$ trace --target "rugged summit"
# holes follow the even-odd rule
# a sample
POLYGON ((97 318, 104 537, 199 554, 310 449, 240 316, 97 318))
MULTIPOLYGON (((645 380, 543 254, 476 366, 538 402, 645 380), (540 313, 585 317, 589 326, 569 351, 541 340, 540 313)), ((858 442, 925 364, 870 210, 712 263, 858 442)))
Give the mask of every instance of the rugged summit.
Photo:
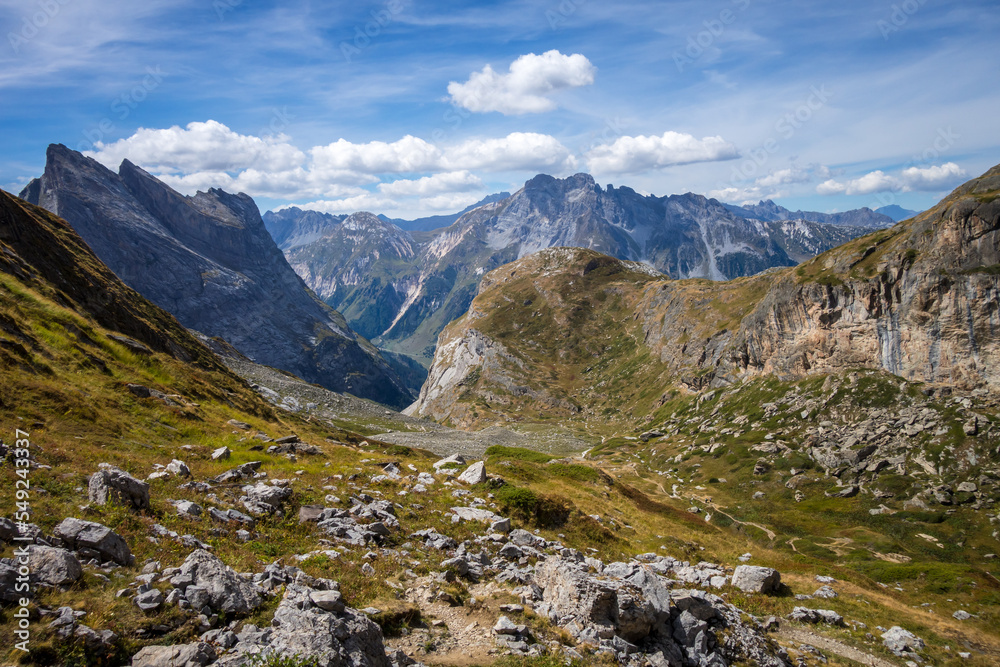
POLYGON ((771 200, 762 200, 755 204, 746 204, 741 206, 731 205, 725 205, 728 209, 739 216, 766 221, 793 220, 803 220, 831 224, 867 227, 887 227, 904 218, 894 218, 888 212, 881 209, 874 211, 866 207, 849 211, 836 213, 824 213, 812 211, 792 211, 775 203, 771 200))
POLYGON ((727 282, 655 278, 635 265, 580 248, 548 249, 486 274, 467 314, 443 330, 428 381, 410 412, 470 425, 483 414, 513 414, 530 402, 558 412, 600 411, 624 404, 649 410, 663 390, 680 385, 689 389, 724 386, 754 376, 774 376, 784 380, 863 367, 878 368, 913 381, 941 383, 965 389, 1000 386, 997 312, 1000 302, 1000 166, 962 186, 935 207, 913 219, 857 239, 797 267, 727 282))
MULTIPOLYGON (((315 224, 315 215, 301 212, 299 224, 290 225, 291 208, 274 217, 270 227, 285 249, 291 264, 322 299, 345 314, 352 326, 383 347, 427 362, 433 352, 434 340, 446 324, 466 312, 481 276, 505 263, 549 247, 572 246, 592 249, 622 259, 643 262, 674 278, 702 277, 723 280, 757 273, 769 268, 793 265, 866 232, 868 228, 772 217, 762 220, 746 212, 739 215, 717 201, 690 193, 665 197, 644 196, 626 187, 601 187, 586 173, 562 179, 538 175, 514 195, 467 212, 449 227, 431 232, 409 233, 387 222, 340 229, 347 222, 325 217, 323 232, 315 224)), ((878 224, 892 223, 888 218, 876 215, 878 224)))
POLYGON ((60 145, 51 145, 48 150, 45 173, 26 187, 20 196, 66 219, 94 251, 124 282, 176 316, 184 326, 224 339, 255 361, 283 369, 334 390, 348 392, 398 407, 406 404, 412 395, 392 368, 367 341, 353 332, 340 314, 318 300, 291 269, 265 228, 253 200, 246 195, 232 195, 215 188, 186 198, 126 160, 117 175, 91 159, 60 145))

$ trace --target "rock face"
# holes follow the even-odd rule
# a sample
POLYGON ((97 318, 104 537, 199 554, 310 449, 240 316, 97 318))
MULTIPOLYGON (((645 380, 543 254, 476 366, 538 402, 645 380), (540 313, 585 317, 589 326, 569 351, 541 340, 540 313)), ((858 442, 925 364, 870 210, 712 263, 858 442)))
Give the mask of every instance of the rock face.
POLYGON ((534 611, 571 633, 580 643, 589 643, 612 652, 624 663, 669 665, 673 667, 692 665, 727 665, 739 661, 767 667, 784 667, 790 664, 783 652, 772 645, 757 629, 742 623, 739 611, 716 596, 697 590, 671 589, 668 580, 638 562, 606 564, 571 553, 565 556, 547 558, 536 566, 533 582, 541 592, 534 611))
POLYGON ((362 613, 343 604, 335 582, 308 577, 295 568, 278 569, 270 574, 287 585, 282 600, 274 614, 271 628, 258 629, 253 626, 244 627, 233 650, 216 663, 221 667, 233 667, 251 664, 255 655, 301 656, 315 660, 318 667, 390 667, 380 627, 362 613))
POLYGON ((88 497, 90 501, 101 505, 113 502, 139 510, 149 509, 149 484, 139 480, 119 468, 106 464, 100 464, 101 469, 90 477, 88 488, 88 497))
POLYGON ((123 281, 177 317, 184 326, 225 339, 239 351, 261 363, 281 368, 336 391, 344 391, 399 407, 409 403, 412 394, 371 344, 354 333, 338 313, 315 298, 291 269, 265 229, 255 204, 247 195, 232 195, 215 189, 186 198, 126 160, 116 175, 95 161, 57 144, 48 149, 45 173, 26 187, 21 197, 66 219, 97 254, 123 281))
POLYGON ((216 651, 211 645, 204 642, 193 643, 170 646, 146 646, 132 657, 132 667, 202 667, 213 662, 216 657, 216 651))
POLYGON ((898 225, 847 243, 797 267, 721 283, 667 281, 638 266, 582 249, 547 249, 486 274, 466 315, 443 329, 428 377, 417 402, 406 412, 469 427, 513 418, 539 404, 549 414, 569 417, 584 410, 599 414, 626 406, 641 391, 653 387, 705 390, 769 374, 788 381, 814 374, 876 368, 916 382, 934 382, 965 389, 1000 386, 1000 327, 995 316, 1000 299, 1000 166, 960 187, 936 207, 898 225))
POLYGON ((240 615, 247 614, 262 603, 261 592, 252 584, 241 577, 217 557, 201 548, 190 553, 180 568, 180 572, 171 578, 171 583, 182 591, 190 599, 195 593, 188 590, 193 586, 198 588, 198 601, 210 607, 214 612, 240 615))
MULTIPOLYGON (((801 220, 765 219, 746 211, 738 214, 714 200, 692 194, 663 197, 645 197, 628 188, 601 187, 586 173, 563 179, 539 174, 512 196, 482 205, 458 218, 452 225, 425 235, 415 235, 365 212, 343 218, 300 211, 294 220, 288 210, 264 216, 295 270, 320 297, 343 313, 358 332, 385 347, 426 361, 440 330, 467 310, 480 276, 504 264, 548 247, 573 246, 589 248, 622 259, 643 261, 672 277, 735 278, 778 266, 790 266, 872 229, 801 220)), ((883 216, 874 216, 871 222, 883 225, 892 222, 883 216)))

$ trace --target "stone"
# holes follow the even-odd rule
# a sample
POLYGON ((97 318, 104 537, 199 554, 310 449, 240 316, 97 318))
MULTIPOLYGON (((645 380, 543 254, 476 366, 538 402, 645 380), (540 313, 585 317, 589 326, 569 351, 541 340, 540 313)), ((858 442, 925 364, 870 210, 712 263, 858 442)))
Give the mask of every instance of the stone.
POLYGON ((340 592, 336 590, 329 590, 327 591, 312 591, 309 596, 312 603, 321 609, 333 612, 341 612, 346 608, 340 592))
POLYGON ((179 587, 185 581, 206 591, 206 604, 216 613, 244 615, 256 609, 262 603, 262 596, 258 588, 241 577, 217 557, 201 548, 190 553, 181 566, 179 573, 170 580, 173 585, 179 587))
POLYGON ((978 488, 976 484, 972 482, 963 482, 957 485, 957 492, 968 493, 975 493, 978 488))
POLYGON ((75 550, 84 549, 90 549, 96 551, 103 560, 109 560, 122 565, 130 565, 134 559, 128 546, 124 539, 109 528, 99 523, 72 518, 66 518, 54 529, 53 534, 64 542, 68 548, 75 550))
POLYGON ((261 631, 244 627, 239 643, 216 664, 220 667, 233 667, 246 664, 246 656, 266 651, 283 657, 308 656, 319 667, 391 667, 379 626, 360 611, 347 607, 337 611, 327 610, 313 603, 313 597, 320 589, 330 587, 335 583, 319 579, 312 582, 317 588, 299 583, 287 584, 283 597, 274 614, 271 627, 261 631))
POLYGON ((485 482, 487 479, 485 468, 485 463, 481 460, 469 466, 457 479, 461 482, 469 485, 473 485, 485 482))
POLYGON ((226 460, 230 459, 231 455, 231 450, 227 446, 222 446, 212 451, 211 457, 212 460, 226 460))
POLYGON ((325 508, 321 505, 304 505, 300 507, 298 514, 298 519, 299 523, 318 522, 323 515, 325 508))
POLYGON ((490 526, 490 533, 498 533, 505 534, 511 532, 512 528, 511 520, 508 518, 501 518, 492 522, 490 526))
POLYGON ((174 502, 178 515, 193 518, 198 518, 202 514, 203 508, 199 505, 191 501, 183 500, 174 502))
POLYGON ((517 624, 513 623, 506 615, 500 615, 492 629, 493 633, 505 635, 516 635, 520 634, 517 624))
POLYGON ((33 545, 28 547, 28 566, 32 574, 41 582, 53 586, 64 586, 74 583, 82 577, 83 571, 79 561, 72 553, 65 549, 46 546, 33 545))
POLYGON ((248 430, 252 427, 250 425, 244 422, 234 419, 230 419, 227 423, 233 426, 238 429, 243 430, 248 430))
POLYGON ((466 459, 459 454, 456 454, 439 460, 433 464, 435 471, 439 471, 441 468, 450 467, 455 467, 465 465, 466 459))
POLYGON ((142 611, 153 611, 159 608, 164 603, 164 596, 160 590, 154 588, 140 593, 132 600, 142 611))
POLYGON ((189 467, 182 461, 174 458, 166 467, 166 471, 174 475, 181 477, 187 477, 191 475, 189 467))
POLYGON ((115 503, 138 510, 144 510, 149 509, 149 484, 137 479, 128 473, 116 467, 102 462, 99 470, 90 477, 88 484, 88 499, 95 504, 102 505, 109 503, 115 503))
POLYGON ((501 517, 491 511, 485 509, 469 507, 452 507, 451 512, 461 520, 470 521, 475 521, 488 524, 492 524, 503 520, 501 517))
POLYGON ((284 502, 292 496, 292 489, 259 483, 252 486, 244 486, 242 490, 246 496, 242 503, 251 513, 259 515, 270 514, 278 510, 284 502))
POLYGON ((964 621, 969 619, 973 616, 965 610, 956 610, 952 616, 957 620, 964 621))
POLYGON ((923 640, 915 635, 899 626, 894 626, 881 635, 884 646, 898 656, 902 657, 906 654, 915 653, 921 650, 925 647, 923 640))
POLYGON ((824 585, 815 591, 811 596, 826 599, 833 599, 838 597, 837 592, 833 588, 828 585, 824 585))
POLYGON ((213 662, 217 656, 215 649, 209 644, 205 642, 192 643, 167 646, 147 646, 134 655, 131 662, 132 667, 203 667, 213 662))
POLYGON ((831 610, 816 609, 812 609, 796 606, 789 615, 790 620, 806 623, 815 624, 827 624, 842 627, 846 627, 843 617, 839 614, 831 610))
POLYGON ((745 592, 770 594, 777 591, 780 584, 780 573, 771 568, 747 565, 741 565, 736 568, 732 576, 731 585, 745 592))

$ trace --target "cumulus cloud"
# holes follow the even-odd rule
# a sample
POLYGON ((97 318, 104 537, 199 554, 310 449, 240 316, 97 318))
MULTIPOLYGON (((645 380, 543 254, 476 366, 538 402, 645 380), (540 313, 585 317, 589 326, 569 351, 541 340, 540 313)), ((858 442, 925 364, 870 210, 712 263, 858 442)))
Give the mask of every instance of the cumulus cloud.
POLYGON ((667 131, 661 136, 622 136, 612 143, 593 148, 586 156, 587 164, 592 171, 599 173, 635 173, 675 165, 735 159, 739 154, 734 145, 717 136, 698 139, 689 134, 667 131))
POLYGON ((402 179, 378 185, 378 190, 387 195, 408 196, 426 196, 444 193, 453 193, 474 190, 481 190, 484 186, 482 179, 465 170, 432 175, 413 180, 402 179))
POLYGON ((954 162, 949 162, 939 166, 930 166, 925 168, 913 167, 902 170, 902 178, 908 187, 914 190, 927 190, 932 191, 955 186, 968 178, 967 172, 954 162))
POLYGON ((109 144, 98 142, 94 150, 86 153, 111 168, 116 168, 126 158, 151 170, 160 172, 223 171, 252 168, 274 171, 289 169, 301 164, 305 156, 282 136, 267 138, 238 134, 223 124, 213 120, 202 122, 191 122, 184 128, 176 126, 165 129, 140 128, 131 136, 109 144))
POLYGON ((390 143, 375 141, 364 144, 357 144, 341 139, 326 146, 315 147, 310 151, 315 169, 323 171, 342 172, 360 172, 366 174, 420 172, 436 168, 441 160, 441 150, 424 140, 407 134, 400 140, 390 143))
POLYGON ((557 50, 551 50, 539 55, 532 53, 520 56, 509 67, 507 73, 498 73, 488 64, 481 71, 473 72, 465 83, 450 82, 447 89, 453 104, 474 112, 499 112, 505 115, 518 115, 550 111, 556 108, 556 102, 548 96, 560 90, 593 84, 596 68, 583 54, 564 55, 557 50))
POLYGON ((851 195, 861 195, 892 191, 906 192, 915 190, 934 191, 955 186, 967 177, 967 172, 952 161, 941 165, 933 165, 926 167, 911 167, 904 169, 897 177, 877 169, 858 178, 842 182, 832 179, 819 184, 816 189, 817 193, 824 195, 846 194, 851 195))
POLYGON ((576 161, 567 148, 552 136, 535 133, 514 132, 502 138, 482 140, 478 139, 466 141, 448 150, 445 156, 445 164, 456 168, 481 169, 492 171, 533 170, 561 170, 575 168, 576 161))

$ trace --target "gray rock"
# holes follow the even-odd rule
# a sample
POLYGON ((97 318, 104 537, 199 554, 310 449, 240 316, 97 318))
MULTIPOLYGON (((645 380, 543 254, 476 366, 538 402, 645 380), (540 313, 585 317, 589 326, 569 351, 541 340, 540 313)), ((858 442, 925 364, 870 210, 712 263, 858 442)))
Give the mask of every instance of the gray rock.
POLYGON ((4 559, 0 561, 0 601, 11 603, 17 603, 23 596, 22 592, 17 591, 17 580, 18 576, 17 567, 9 562, 4 562, 10 559, 4 559))
POLYGON ((270 514, 278 510, 284 502, 290 498, 293 492, 290 488, 280 487, 259 483, 252 486, 244 486, 242 490, 246 496, 242 503, 251 513, 259 515, 270 514))
POLYGON ((80 579, 83 573, 79 560, 71 553, 64 549, 45 546, 31 545, 28 549, 28 566, 32 574, 43 583, 54 586, 63 586, 71 584, 80 579))
POLYGON ((325 591, 312 591, 310 594, 310 599, 313 604, 326 611, 336 612, 340 612, 344 610, 345 606, 340 592, 336 590, 329 590, 325 591))
POLYGON ((174 502, 178 515, 193 518, 201 517, 200 516, 203 510, 201 506, 191 501, 183 500, 174 502))
MULTIPOLYGON (((325 610, 312 601, 318 589, 299 583, 292 583, 287 586, 282 600, 274 614, 271 628, 255 632, 245 629, 240 635, 240 641, 233 650, 218 662, 219 667, 234 667, 245 664, 246 656, 261 653, 272 653, 281 656, 307 656, 315 660, 318 667, 391 667, 379 626, 358 610, 346 607, 339 611, 325 610)), ((332 586, 334 582, 315 580, 316 586, 332 586)))
POLYGON ((88 485, 88 498, 91 502, 101 505, 112 503, 120 504, 138 510, 149 509, 149 484, 139 480, 123 470, 102 462, 99 470, 90 477, 88 485))
POLYGON ((889 630, 882 634, 883 642, 884 646, 898 656, 902 657, 907 654, 911 653, 915 653, 921 650, 925 647, 924 641, 915 635, 899 626, 893 626, 889 630))
POLYGON ((817 597, 827 599, 833 599, 838 597, 837 592, 833 588, 828 585, 824 585, 818 589, 813 593, 813 597, 817 597))
POLYGON ((505 534, 510 532, 512 528, 511 521, 509 518, 501 518, 492 522, 490 528, 490 533, 501 533, 505 534))
POLYGON ((230 419, 227 423, 241 430, 248 430, 252 427, 250 425, 244 422, 234 419, 230 419))
POLYGON ((164 596, 160 590, 154 588, 138 594, 132 601, 143 611, 152 611, 158 609, 164 602, 164 596))
POLYGON ((964 610, 956 610, 952 616, 957 620, 964 621, 969 619, 973 616, 970 613, 964 610))
POLYGON ((134 560, 130 550, 123 538, 109 528, 99 523, 72 518, 66 518, 54 529, 53 534, 62 540, 72 550, 91 549, 97 552, 103 560, 110 560, 122 565, 130 565, 134 560))
POLYGON ((466 507, 452 507, 451 510, 454 516, 466 521, 475 521, 490 524, 504 520, 500 516, 489 510, 480 508, 466 507))
POLYGON ((231 450, 227 446, 223 446, 212 451, 211 457, 212 460, 228 460, 231 456, 231 450))
POLYGON ((435 471, 439 471, 441 468, 448 467, 453 467, 463 465, 466 463, 466 459, 460 454, 456 454, 436 461, 433 465, 435 471))
POLYGON ((770 594, 776 592, 780 584, 780 573, 771 568, 747 565, 740 565, 734 571, 731 582, 732 585, 746 592, 770 594))
POLYGON ((205 590, 207 595, 207 604, 214 612, 241 615, 246 614, 258 607, 262 601, 261 593, 254 585, 246 581, 218 558, 205 550, 199 549, 190 553, 180 568, 180 572, 171 579, 172 584, 180 588, 179 583, 187 582, 205 590))
POLYGON ((458 476, 457 480, 463 483, 471 485, 482 483, 486 481, 487 477, 485 469, 485 463, 481 460, 469 466, 462 474, 458 476))
POLYGON ((817 609, 812 609, 796 606, 788 617, 790 620, 813 624, 826 624, 843 627, 846 627, 843 617, 839 614, 831 610, 817 609))
POLYGON ((180 477, 187 477, 191 475, 189 467, 182 461, 174 458, 166 467, 166 471, 180 477))
POLYGON ((216 659, 216 651, 210 644, 202 642, 168 646, 147 646, 134 655, 131 662, 132 667, 204 667, 216 659))

